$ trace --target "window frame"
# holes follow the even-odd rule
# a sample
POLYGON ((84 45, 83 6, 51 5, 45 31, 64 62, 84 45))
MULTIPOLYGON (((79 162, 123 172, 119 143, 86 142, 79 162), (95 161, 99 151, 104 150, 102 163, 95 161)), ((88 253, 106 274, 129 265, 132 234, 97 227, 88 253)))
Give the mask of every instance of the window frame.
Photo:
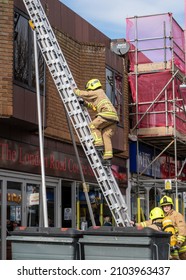
MULTIPOLYGON (((34 39, 33 41, 34 36, 32 36, 32 32, 33 32, 29 25, 29 16, 25 13, 16 7, 14 7, 14 49, 13 64, 14 74, 13 79, 13 83, 32 92, 36 92, 36 86, 33 82, 34 79, 33 76, 35 77, 35 66, 33 58, 34 58, 34 52, 32 52, 32 50, 34 51, 34 39), (28 51, 27 55, 28 67, 27 72, 28 70, 28 75, 27 84, 23 81, 17 80, 15 76, 16 62, 16 45, 15 38, 16 32, 15 28, 16 28, 15 18, 15 14, 18 14, 19 19, 21 17, 20 16, 27 20, 28 24, 27 29, 27 34, 26 34, 28 41, 28 51)), ((39 60, 41 55, 42 62, 41 65, 42 69, 42 73, 40 73, 39 81, 43 81, 40 84, 40 94, 42 95, 44 94, 45 82, 46 70, 45 63, 44 59, 40 50, 38 48, 38 56, 39 56, 38 60, 39 60)))
POLYGON ((105 85, 106 90, 106 94, 108 98, 109 98, 113 105, 115 107, 118 114, 119 119, 119 123, 118 125, 122 127, 124 126, 124 105, 123 107, 124 101, 123 88, 123 75, 118 72, 115 70, 107 66, 106 69, 106 87, 105 85), (117 80, 119 76, 121 79, 121 88, 120 92, 119 89, 117 92, 116 83, 116 78, 117 80), (120 95, 121 101, 118 106, 120 107, 120 113, 118 112, 118 108, 116 108, 116 99, 118 94, 120 95), (110 76, 109 77, 108 72, 110 72, 110 76), (108 93, 109 89, 110 88, 111 91, 108 93), (110 86, 108 89, 109 84, 110 86))

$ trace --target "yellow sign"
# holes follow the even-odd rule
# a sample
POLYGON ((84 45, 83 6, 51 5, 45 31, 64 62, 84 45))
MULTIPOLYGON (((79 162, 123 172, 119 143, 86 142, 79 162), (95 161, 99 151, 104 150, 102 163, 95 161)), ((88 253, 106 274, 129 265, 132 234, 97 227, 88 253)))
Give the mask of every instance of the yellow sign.
POLYGON ((7 193, 7 201, 12 202, 14 202, 19 204, 21 201, 21 195, 19 195, 15 193, 7 193))
POLYGON ((172 181, 170 180, 165 180, 165 190, 171 190, 172 188, 172 181))

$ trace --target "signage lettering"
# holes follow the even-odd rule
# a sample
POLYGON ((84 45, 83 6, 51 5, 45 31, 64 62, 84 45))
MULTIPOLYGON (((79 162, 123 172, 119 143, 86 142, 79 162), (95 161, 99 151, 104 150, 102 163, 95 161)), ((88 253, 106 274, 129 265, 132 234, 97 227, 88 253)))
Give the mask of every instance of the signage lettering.
MULTIPOLYGON (((12 170, 37 174, 41 174, 41 164, 39 147, 14 141, 4 139, 0 139, 0 168, 4 168, 12 170)), ((62 152, 54 151, 48 149, 44 149, 44 160, 45 172, 47 176, 53 176, 66 178, 70 179, 81 180, 81 176, 80 167, 75 156, 70 154, 66 154, 62 152)), ((84 176, 87 181, 97 182, 95 177, 92 169, 85 157, 80 157, 80 163, 84 176)), ((115 171, 114 174, 117 180, 122 184, 126 185, 126 168, 124 167, 112 165, 115 171)))
MULTIPOLYGON (((41 166, 40 153, 39 148, 34 146, 20 143, 7 140, 0 140, 0 167, 16 170, 26 171, 27 172, 40 173, 41 166)), ((46 149, 44 153, 44 163, 45 167, 46 175, 57 176, 63 177, 80 179, 80 170, 75 156, 66 154, 59 152, 54 151, 50 151, 46 149)), ((81 158, 81 166, 84 175, 90 178, 94 181, 95 179, 92 169, 88 163, 86 158, 81 158)))

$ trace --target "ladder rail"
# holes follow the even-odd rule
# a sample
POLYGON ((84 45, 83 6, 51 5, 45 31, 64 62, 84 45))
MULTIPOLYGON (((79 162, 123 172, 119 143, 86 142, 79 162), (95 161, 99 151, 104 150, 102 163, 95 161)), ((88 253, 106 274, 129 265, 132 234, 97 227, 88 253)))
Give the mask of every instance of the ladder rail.
POLYGON ((107 203, 116 222, 117 226, 130 226, 130 220, 127 211, 127 206, 118 186, 110 167, 103 167, 102 164, 99 153, 95 149, 89 126, 90 117, 87 110, 83 110, 78 100, 78 97, 74 94, 73 89, 77 87, 71 72, 61 50, 54 33, 46 16, 43 8, 39 0, 23 0, 30 17, 34 25, 38 44, 49 70, 65 108, 69 116, 87 158, 107 203))

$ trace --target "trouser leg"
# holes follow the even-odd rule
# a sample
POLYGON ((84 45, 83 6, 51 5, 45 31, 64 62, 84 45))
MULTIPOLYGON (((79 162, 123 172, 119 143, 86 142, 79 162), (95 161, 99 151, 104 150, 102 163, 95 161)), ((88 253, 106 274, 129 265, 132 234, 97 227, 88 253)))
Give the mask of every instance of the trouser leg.
POLYGON ((179 259, 182 260, 186 260, 186 252, 182 253, 179 254, 179 259))
POLYGON ((101 121, 97 118, 93 120, 89 125, 91 132, 92 138, 93 136, 94 145, 97 146, 101 146, 103 145, 103 141, 102 137, 101 128, 100 130, 101 121))
POLYGON ((112 146, 111 137, 113 136, 116 126, 116 124, 110 121, 106 120, 99 116, 95 118, 89 125, 94 141, 94 145, 96 146, 100 146, 104 144, 104 149, 105 149, 103 158, 106 159, 112 158, 113 157, 112 146))
POLYGON ((180 249, 179 250, 179 258, 182 260, 186 260, 186 240, 182 245, 180 249))
POLYGON ((108 126, 103 129, 102 134, 105 150, 103 157, 105 159, 111 159, 113 156, 112 142, 111 139, 114 134, 116 128, 116 124, 110 123, 112 124, 108 126))

